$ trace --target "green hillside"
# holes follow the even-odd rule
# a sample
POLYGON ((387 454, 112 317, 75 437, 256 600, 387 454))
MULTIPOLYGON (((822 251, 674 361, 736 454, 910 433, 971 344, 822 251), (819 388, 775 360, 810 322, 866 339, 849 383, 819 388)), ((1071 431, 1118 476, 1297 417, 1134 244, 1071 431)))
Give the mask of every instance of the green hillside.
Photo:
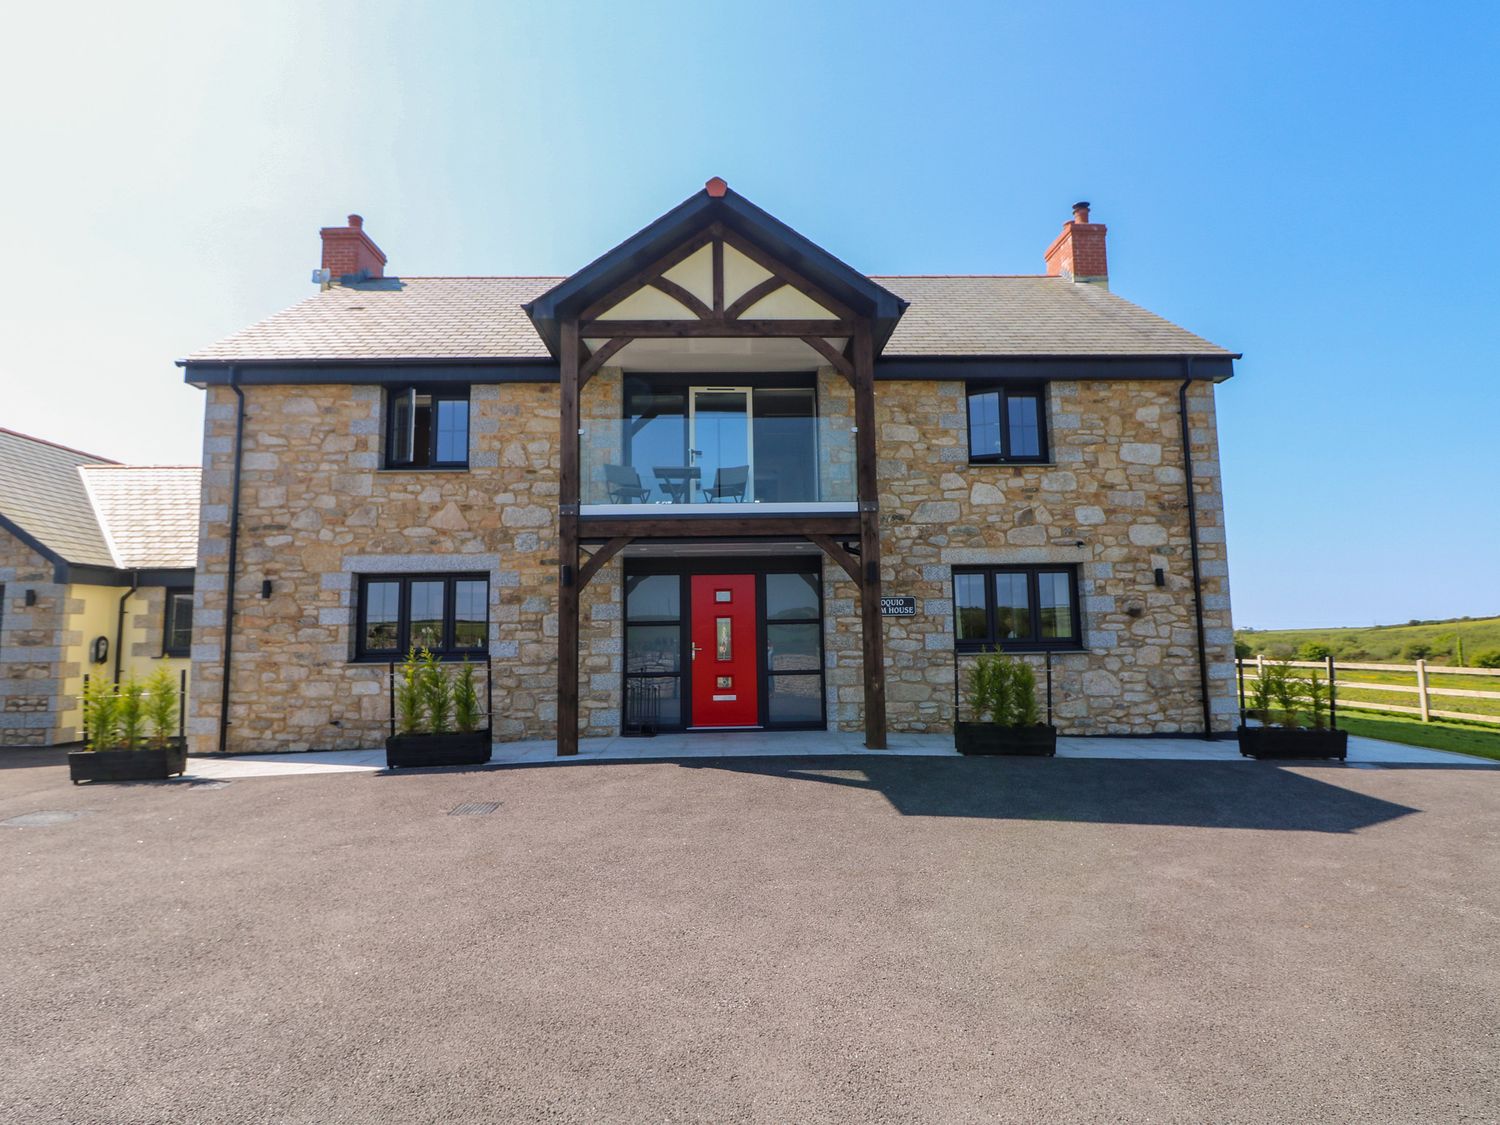
POLYGON ((1236 640, 1249 647, 1250 652, 1283 658, 1295 656, 1304 645, 1310 643, 1326 645, 1337 659, 1381 663, 1410 663, 1421 657, 1432 664, 1457 664, 1457 647, 1461 639, 1465 666, 1477 666, 1479 657, 1500 653, 1500 617, 1466 618, 1385 626, 1283 630, 1238 630, 1236 640))

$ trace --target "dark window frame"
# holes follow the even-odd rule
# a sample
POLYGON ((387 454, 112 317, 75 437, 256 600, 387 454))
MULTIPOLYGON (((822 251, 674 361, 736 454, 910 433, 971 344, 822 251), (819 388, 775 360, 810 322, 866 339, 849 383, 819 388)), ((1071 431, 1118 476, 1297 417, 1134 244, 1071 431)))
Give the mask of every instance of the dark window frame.
POLYGON ((411 613, 411 584, 418 582, 443 582, 443 645, 432 652, 441 660, 460 660, 466 656, 473 658, 488 656, 490 640, 490 576, 483 572, 440 572, 436 573, 372 573, 359 575, 356 587, 356 603, 354 649, 354 662, 386 663, 405 659, 410 643, 411 613), (366 646, 368 597, 367 590, 370 583, 396 583, 399 588, 397 603, 397 647, 389 649, 371 649, 366 646), (483 642, 481 646, 460 648, 453 644, 456 615, 455 584, 463 581, 482 582, 485 588, 484 603, 483 642))
POLYGON ((1050 451, 1047 402, 1048 396, 1048 383, 1025 383, 972 383, 967 389, 965 400, 969 458, 970 464, 1026 464, 1049 463, 1050 451), (1037 403, 1038 425, 1038 452, 1033 455, 1014 455, 1009 452, 1010 438, 1009 401, 1012 396, 1034 397, 1037 403), (977 395, 998 394, 1000 451, 996 453, 976 453, 974 448, 972 401, 977 395))
POLYGON ((191 587, 168 587, 165 591, 162 640, 162 655, 167 657, 182 658, 191 656, 193 616, 193 591, 191 587), (173 644, 176 623, 173 609, 176 599, 187 597, 188 615, 188 638, 186 644, 173 644))
POLYGON ((1077 651, 1085 648, 1082 620, 1079 567, 1073 564, 1031 564, 1019 565, 962 566, 952 568, 950 587, 952 593, 955 648, 960 654, 994 650, 1012 652, 1055 651, 1077 651), (1027 637, 997 641, 997 611, 994 578, 1000 574, 1022 574, 1026 576, 1030 632, 1027 637), (1063 638, 1042 638, 1041 632, 1038 576, 1043 573, 1066 573, 1069 583, 1071 636, 1063 638), (956 579, 962 575, 978 575, 984 578, 986 622, 986 637, 959 640, 959 599, 956 579))
POLYGON ((383 468, 390 470, 428 470, 435 469, 468 470, 472 431, 472 388, 470 384, 446 384, 430 385, 406 384, 387 388, 385 395, 385 411, 383 468), (412 450, 410 460, 398 460, 395 455, 398 447, 396 428, 398 414, 395 403, 402 396, 410 396, 413 403, 418 394, 431 396, 431 414, 427 436, 427 448, 423 451, 412 450), (439 404, 443 402, 463 402, 466 410, 466 421, 463 459, 437 460, 439 404))

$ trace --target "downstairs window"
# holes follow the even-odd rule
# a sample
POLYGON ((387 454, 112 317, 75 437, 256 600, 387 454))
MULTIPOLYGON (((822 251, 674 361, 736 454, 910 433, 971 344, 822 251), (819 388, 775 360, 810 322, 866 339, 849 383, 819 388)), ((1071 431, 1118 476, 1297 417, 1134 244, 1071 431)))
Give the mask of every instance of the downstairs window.
POLYGON ((999 650, 1077 649, 1083 645, 1078 601, 1076 567, 1045 565, 972 568, 954 568, 953 579, 956 648, 960 652, 999 650))
POLYGON ((457 659, 487 653, 488 635, 488 579, 483 575, 369 575, 359 578, 356 659, 387 661, 403 659, 410 648, 426 649, 441 657, 457 659))

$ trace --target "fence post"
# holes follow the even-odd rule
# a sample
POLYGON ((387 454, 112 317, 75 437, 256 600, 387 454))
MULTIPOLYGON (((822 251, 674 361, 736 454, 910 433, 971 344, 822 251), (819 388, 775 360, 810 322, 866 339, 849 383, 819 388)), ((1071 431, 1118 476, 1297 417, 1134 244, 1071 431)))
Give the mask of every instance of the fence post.
POLYGON ((1326 665, 1328 678, 1330 725, 1331 730, 1337 731, 1337 710, 1336 667, 1334 658, 1331 654, 1326 657, 1326 665))
POLYGON ((1264 673, 1264 656, 1260 653, 1256 653, 1256 675, 1257 679, 1261 678, 1264 673))
POLYGON ((1416 661, 1416 669, 1421 721, 1430 723, 1430 707, 1428 693, 1426 665, 1424 658, 1416 661))

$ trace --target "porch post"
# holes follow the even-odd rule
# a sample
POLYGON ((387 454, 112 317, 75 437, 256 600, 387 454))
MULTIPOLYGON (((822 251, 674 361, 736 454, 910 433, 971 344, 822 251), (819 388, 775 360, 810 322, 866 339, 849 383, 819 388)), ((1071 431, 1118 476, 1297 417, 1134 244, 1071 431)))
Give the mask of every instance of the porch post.
POLYGON ((580 501, 579 374, 580 341, 577 320, 569 318, 561 326, 560 355, 560 453, 558 623, 557 754, 562 757, 578 753, 579 670, 579 505, 580 501))
POLYGON ((860 526, 860 561, 865 576, 860 588, 864 678, 864 711, 867 749, 884 749, 887 745, 886 706, 883 630, 880 602, 882 589, 873 366, 874 354, 872 331, 869 321, 861 317, 853 339, 857 480, 860 526))

